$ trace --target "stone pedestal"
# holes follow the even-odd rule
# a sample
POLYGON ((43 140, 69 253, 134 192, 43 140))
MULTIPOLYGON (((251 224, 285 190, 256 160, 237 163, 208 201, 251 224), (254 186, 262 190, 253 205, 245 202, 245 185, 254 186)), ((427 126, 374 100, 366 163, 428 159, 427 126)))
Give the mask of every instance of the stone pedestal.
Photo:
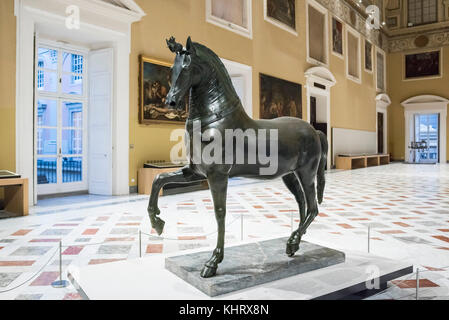
POLYGON ((212 252, 200 252, 165 258, 165 268, 175 274, 183 280, 212 297, 228 293, 300 274, 345 262, 345 254, 339 251, 302 241, 299 251, 292 258, 286 255, 285 251, 288 238, 286 237, 226 248, 224 261, 220 264, 215 277, 205 279, 200 276, 200 272, 204 264, 210 257, 212 252))

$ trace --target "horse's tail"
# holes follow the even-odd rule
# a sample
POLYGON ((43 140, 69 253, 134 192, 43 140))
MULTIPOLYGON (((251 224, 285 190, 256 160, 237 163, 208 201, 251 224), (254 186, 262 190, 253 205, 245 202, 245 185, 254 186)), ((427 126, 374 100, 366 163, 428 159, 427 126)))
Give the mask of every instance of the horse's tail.
POLYGON ((325 169, 327 162, 328 144, 326 135, 322 132, 318 130, 317 131, 318 135, 319 135, 321 146, 321 154, 317 175, 317 191, 318 203, 321 204, 323 200, 323 196, 325 185, 325 169))

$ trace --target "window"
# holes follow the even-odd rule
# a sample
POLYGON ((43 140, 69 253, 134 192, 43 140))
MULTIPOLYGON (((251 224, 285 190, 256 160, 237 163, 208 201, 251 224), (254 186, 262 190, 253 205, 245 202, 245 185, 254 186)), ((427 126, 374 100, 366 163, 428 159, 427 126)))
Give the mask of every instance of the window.
MULTIPOLYGON (((71 68, 73 73, 77 73, 82 74, 83 72, 83 57, 82 55, 72 54, 72 68, 71 68)), ((77 75, 78 76, 72 76, 72 83, 73 83, 77 80, 82 79, 82 77, 77 75)))
POLYGON ((361 72, 360 51, 360 35, 355 31, 354 31, 348 27, 347 30, 347 51, 346 49, 347 55, 346 63, 347 69, 347 77, 350 79, 359 83, 362 81, 360 76, 361 72))
POLYGON ((376 87, 377 91, 385 91, 385 56, 383 52, 378 49, 376 51, 376 87))
POLYGON ((252 39, 252 29, 251 6, 251 0, 206 0, 206 18, 207 22, 214 24, 252 39))
POLYGON ((437 0, 408 0, 408 27, 437 22, 437 0))
POLYGON ((309 2, 308 5, 307 15, 308 17, 308 47, 307 45, 308 56, 307 58, 309 63, 320 64, 327 65, 327 52, 328 48, 327 43, 328 42, 327 11, 326 9, 322 8, 317 4, 313 2, 309 2))

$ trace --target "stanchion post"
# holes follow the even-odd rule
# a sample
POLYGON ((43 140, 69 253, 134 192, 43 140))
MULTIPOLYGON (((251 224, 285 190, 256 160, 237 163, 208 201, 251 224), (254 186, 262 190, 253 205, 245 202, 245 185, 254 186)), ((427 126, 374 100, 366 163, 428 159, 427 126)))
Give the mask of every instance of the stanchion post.
POLYGON ((420 278, 419 273, 419 268, 417 268, 416 273, 416 300, 419 300, 419 282, 420 278))
POLYGON ((59 243, 59 280, 52 282, 52 287, 57 288, 64 288, 68 286, 69 284, 69 282, 65 280, 62 279, 62 240, 60 240, 59 243))
POLYGON ((367 243, 368 253, 370 253, 370 225, 368 225, 368 236, 367 243))
POLYGON ((140 229, 139 231, 139 258, 143 257, 142 256, 142 251, 141 240, 142 234, 140 229))
POLYGON ((243 241, 243 231, 244 233, 243 228, 243 212, 241 215, 241 241, 243 241))

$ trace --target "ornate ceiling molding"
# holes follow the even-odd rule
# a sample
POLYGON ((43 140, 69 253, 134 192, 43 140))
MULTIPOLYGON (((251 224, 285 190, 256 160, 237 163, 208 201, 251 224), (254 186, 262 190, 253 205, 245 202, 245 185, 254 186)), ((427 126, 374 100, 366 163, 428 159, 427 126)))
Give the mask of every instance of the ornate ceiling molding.
POLYGON ((409 51, 413 50, 429 48, 430 49, 449 45, 449 33, 447 28, 441 30, 435 31, 431 33, 419 34, 419 33, 396 38, 390 39, 388 45, 388 49, 390 53, 409 51), (415 39, 423 35, 428 38, 427 44, 424 46, 417 46, 415 39))
POLYGON ((369 29, 366 26, 366 19, 359 11, 354 9, 350 4, 345 1, 337 0, 315 0, 324 7, 328 9, 331 13, 339 18, 349 25, 378 47, 382 48, 385 52, 388 48, 388 39, 385 33, 381 30, 369 29))

